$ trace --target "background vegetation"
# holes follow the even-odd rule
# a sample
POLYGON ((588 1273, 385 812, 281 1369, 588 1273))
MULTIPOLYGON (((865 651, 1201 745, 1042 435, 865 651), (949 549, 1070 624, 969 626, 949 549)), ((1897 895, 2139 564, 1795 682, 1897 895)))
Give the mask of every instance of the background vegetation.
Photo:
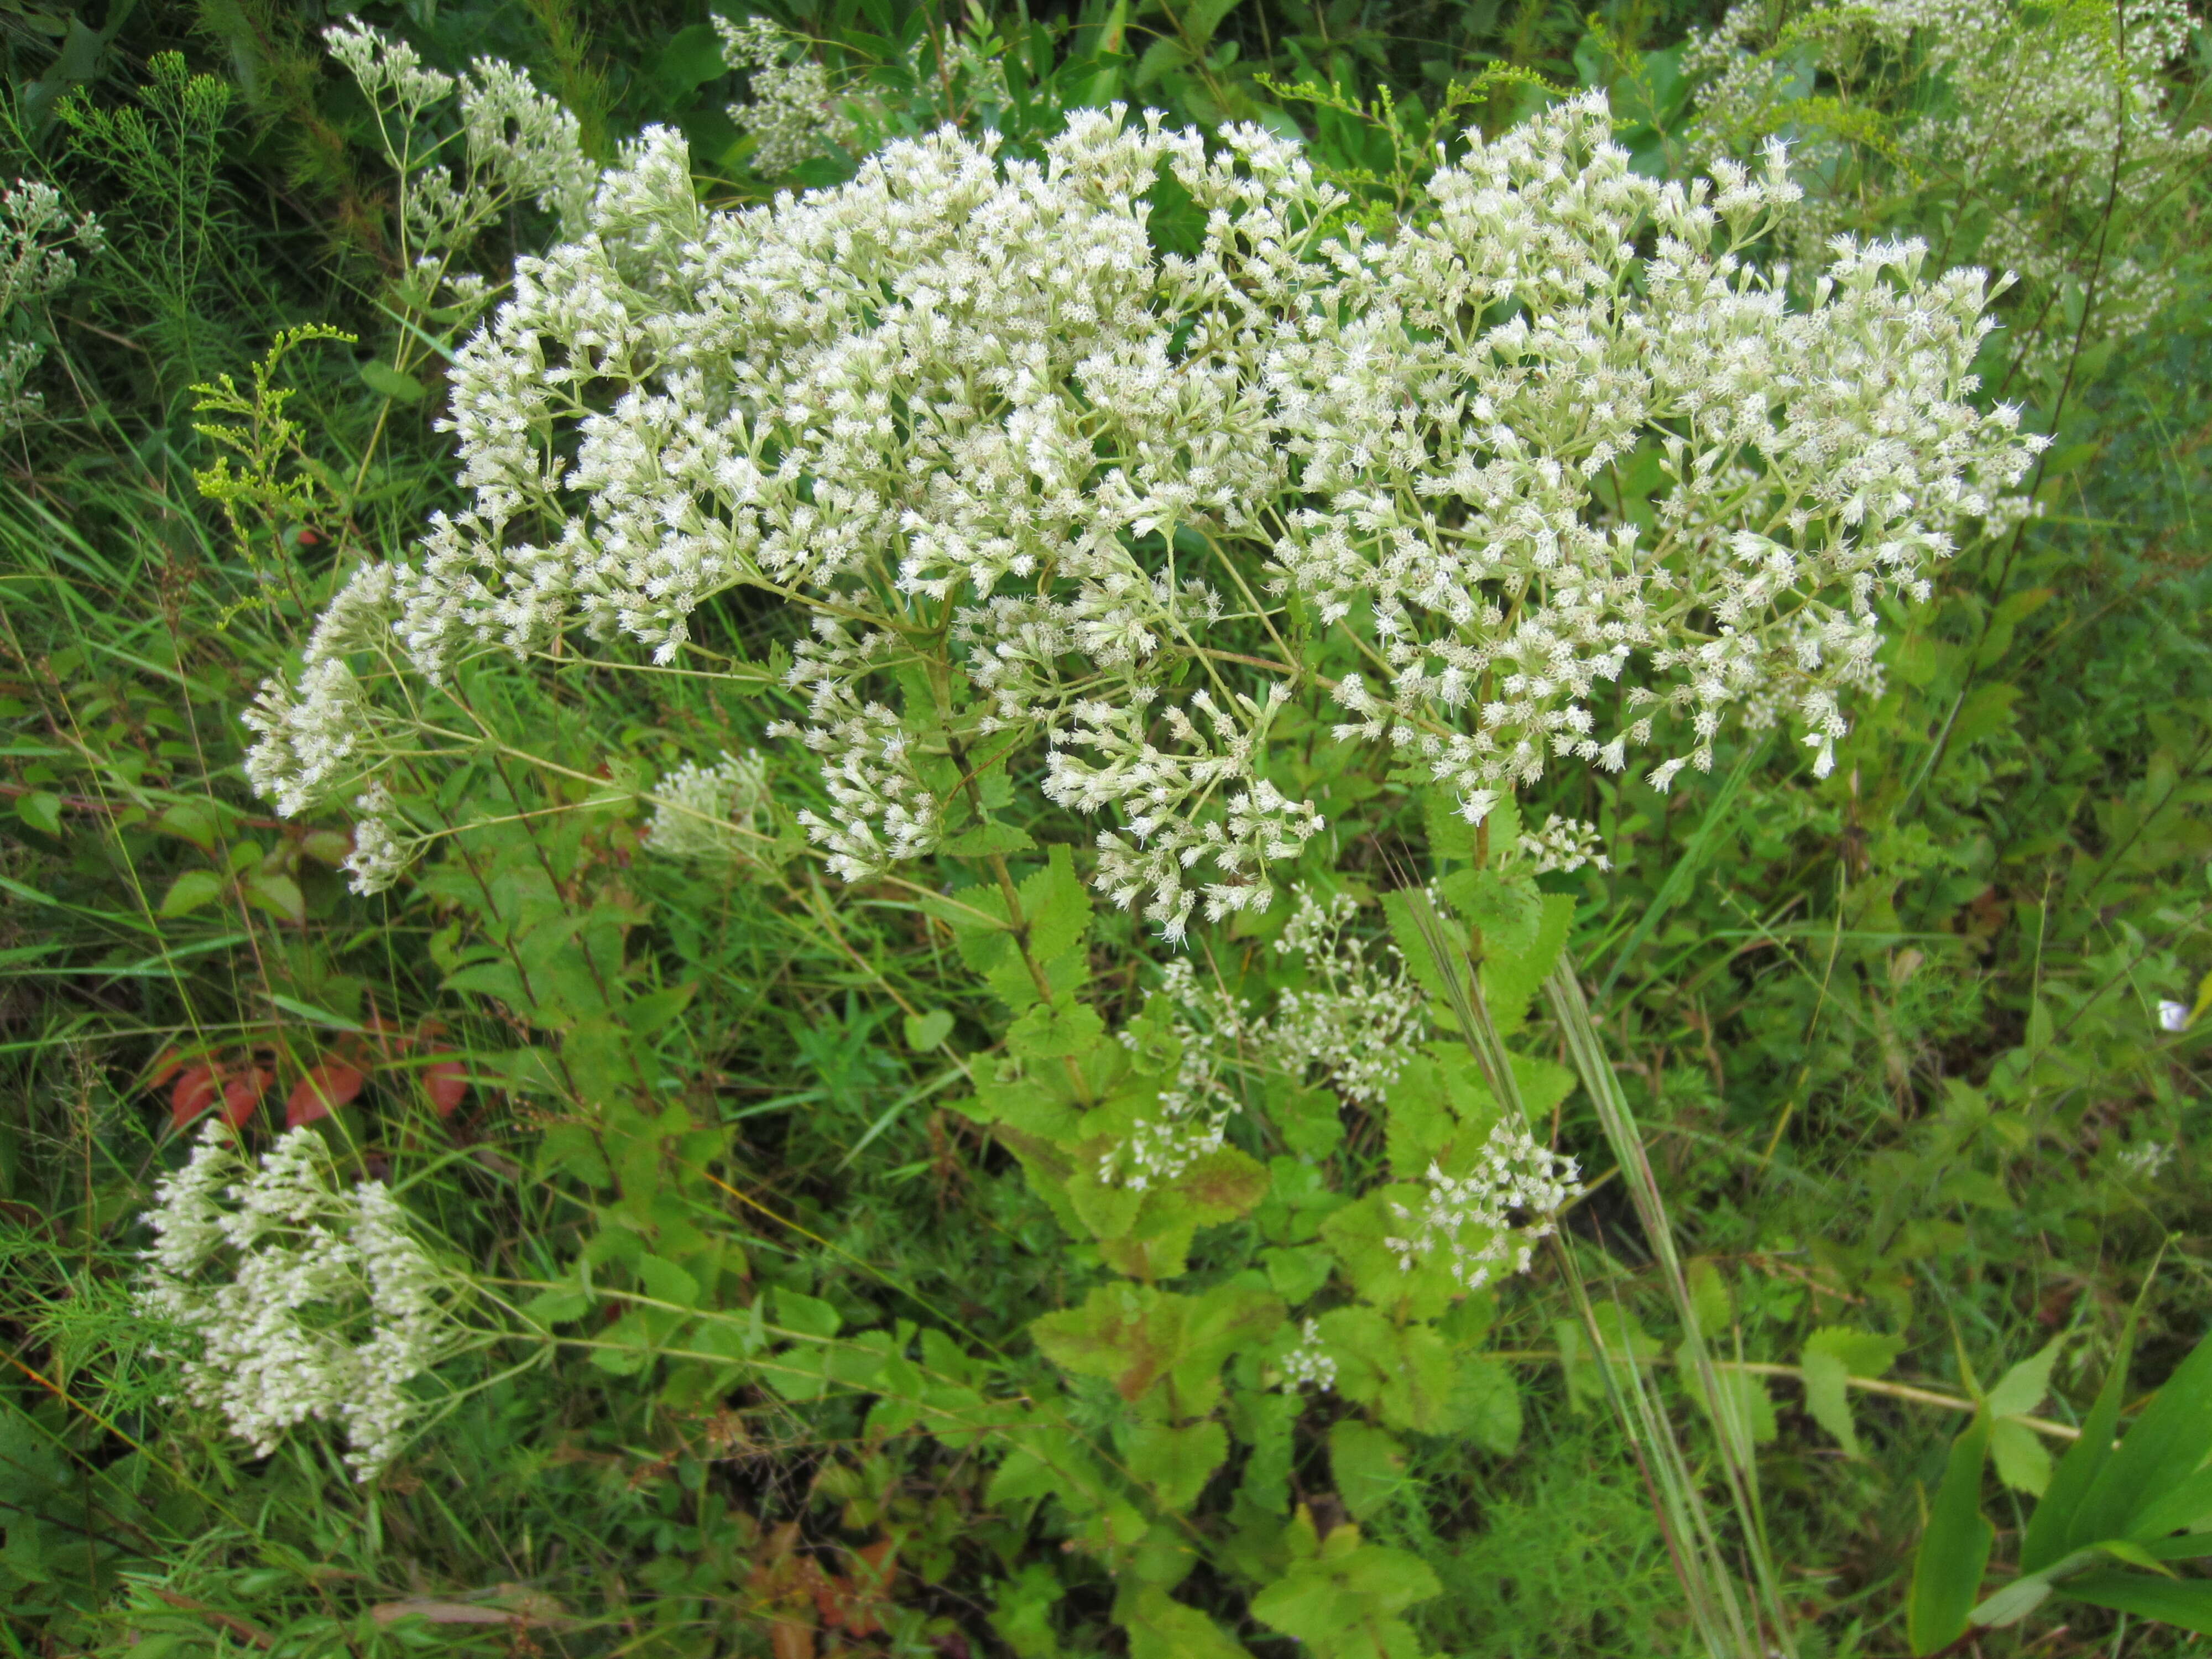
MULTIPOLYGON (((569 770, 522 775, 488 752, 437 803, 457 834, 416 879, 374 899, 347 892, 344 823, 277 821, 244 785, 240 713, 363 550, 402 547, 454 492, 438 420, 442 339, 399 315, 389 184, 359 95, 322 56, 323 6, 254 0, 55 9, 4 5, 7 174, 51 180, 106 230, 68 286, 16 303, 9 337, 40 347, 42 405, 0 452, 0 1638, 12 1653, 499 1652, 1121 1653, 1112 1582, 1054 1505, 994 1484, 994 1463, 869 1413, 863 1395, 581 1342, 460 1395, 397 1466, 365 1486, 311 1433, 258 1460, 174 1401, 129 1300, 153 1183, 218 1098, 258 1135, 334 1106, 349 1146, 482 1274, 524 1284, 681 1258, 691 1305, 790 1328, 956 1330, 1015 1392, 1047 1387, 1028 1329, 1102 1276, 962 1099, 1006 1022, 951 928, 887 890, 841 895, 787 835, 771 866, 737 872, 650 856, 634 776, 746 745, 793 701, 771 683, 742 699, 587 669, 477 686, 569 770), (194 481, 226 452, 259 485, 214 500, 194 481)), ((1823 781, 1783 743, 1737 742, 1669 793, 1568 781, 1526 805, 1597 822, 1615 866, 1549 877, 1713 1330, 1734 1359, 1776 1367, 1751 1410, 1767 1536, 1805 1653, 1902 1653, 1909 1559, 1961 1416, 1956 1401, 2062 1338, 2027 1414, 2078 1423, 2139 1298, 2138 1376, 2165 1377, 2212 1315, 2212 1139, 2205 1085, 2199 982, 2212 964, 2212 662, 2203 630, 2212 359, 2197 173, 2180 168, 2160 219, 2130 234, 2172 286, 2149 320, 2103 338, 2086 328, 2005 389, 2056 441, 2033 478, 2040 518, 1950 564, 1927 604, 1895 611, 1886 678, 1823 781), (1847 1416, 1813 1397, 1799 1371, 1836 1328, 1880 1340, 1847 1416)), ((1688 108, 1679 46, 1711 13, 1669 0, 1432 3, 1166 0, 946 10, 831 0, 782 13, 883 135, 963 119, 1032 141, 1065 107, 1127 97, 1190 121, 1293 125, 1380 211, 1401 205, 1431 131, 1504 125, 1559 86, 1607 84, 1638 155, 1673 167, 1688 108), (935 72, 953 30, 1006 65, 1004 96, 935 72)), ((1297 1448, 1282 1478, 1328 1532, 1353 1465, 1373 1478, 1356 1521, 1434 1581, 1405 1611, 1427 1651, 1476 1656, 1672 1653, 1691 1638, 1660 1527, 1543 1262, 1456 1332, 1491 1392, 1433 1431, 1297 1448)), ((763 179, 704 3, 410 1, 361 8, 450 70, 486 53, 528 67, 602 156, 648 121, 681 126, 714 195, 732 204, 848 174, 845 152, 763 179)), ((1583 1260, 1655 1352, 1674 1350, 1675 1315, 1582 1092, 1555 1119, 1594 1186, 1569 1221, 1583 1260)), ((1356 766, 1327 777, 1349 890, 1378 893, 1431 840, 1406 781, 1356 766)), ((1971 211, 1856 130, 1860 225, 1941 234, 1971 211)), ((2080 1607, 1982 1650, 2150 1654, 2192 1639, 2080 1607)), ((1098 921, 1091 971, 1135 1012, 1146 947, 1123 919, 1098 921)), ((2037 1472, 2026 1430, 1990 1487, 2004 1559, 2037 1472)), ((550 233, 518 208, 475 251, 491 274, 550 233)), ((753 662, 778 661, 778 617, 737 613, 731 638, 753 662)), ((2187 110, 2212 59, 2200 27, 2172 95, 2187 110)), ((1218 1255, 1298 1245, 1287 1213, 1218 1255)), ((1103 1431, 1109 1405, 1077 1389, 1069 1432, 1103 1431)), ((1293 1650, 1251 1624, 1252 1652, 1293 1650)))

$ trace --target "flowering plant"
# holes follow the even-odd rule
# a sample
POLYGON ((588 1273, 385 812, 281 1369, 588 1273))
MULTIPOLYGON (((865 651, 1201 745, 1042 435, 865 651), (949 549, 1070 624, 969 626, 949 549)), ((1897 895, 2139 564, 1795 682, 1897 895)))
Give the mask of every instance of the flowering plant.
POLYGON ((290 1130, 255 1161, 242 1157, 226 1123, 210 1121, 185 1165, 162 1181, 147 1218, 155 1236, 139 1304, 145 1316, 180 1333, 193 1351, 178 1358, 187 1399, 221 1411, 234 1433, 267 1456, 283 1431, 314 1419, 341 1424, 358 1480, 369 1480, 399 1451, 418 1407, 409 1383, 456 1352, 468 1337, 457 1316, 473 1281, 441 1267, 412 1234, 404 1207, 380 1181, 338 1188, 325 1144, 309 1128, 290 1130))
MULTIPOLYGON (((1792 721, 1826 769, 1848 691, 1875 681, 1880 596, 1917 591, 1966 524, 2020 511, 2005 495, 2039 442, 1971 401, 1990 285, 1972 270, 1928 275, 1918 244, 1838 242, 1800 301, 1750 256, 1797 194, 1776 146, 1757 175, 1723 160, 1713 183, 1661 184, 1632 172, 1595 94, 1569 101, 1436 172, 1421 216, 1387 238, 1366 236, 1293 145, 1248 126, 1206 143, 1115 112, 1079 112, 1035 163, 949 132, 889 146, 848 185, 735 214, 702 206, 678 137, 652 129, 601 181, 583 235, 518 267, 514 296, 458 357, 451 415, 470 504, 437 517, 414 557, 360 568, 318 624, 297 685, 268 688, 249 770, 286 813, 347 787, 389 813, 375 780, 481 740, 428 716, 425 696, 479 656, 584 648, 757 684, 759 670, 728 663, 726 596, 748 587, 787 600, 811 620, 784 678, 806 707, 777 730, 815 753, 825 799, 800 818, 837 874, 861 882, 933 852, 988 853, 1006 778, 1036 748, 1049 800, 1100 820, 1092 884, 1177 939, 1200 902, 1213 917, 1268 904, 1269 874, 1325 829, 1318 803, 1283 787, 1270 737, 1292 701, 1316 693, 1334 705, 1338 740, 1385 744, 1448 791, 1471 823, 1560 759, 1617 770, 1650 750, 1656 784, 1707 764, 1724 721, 1792 721), (1147 211, 1164 173, 1196 209, 1187 246, 1156 246, 1147 211)), ((370 887, 398 874, 397 856, 361 873, 370 887)))
POLYGON ((2079 346, 2124 337, 2148 327, 2175 295, 2172 246, 2188 236, 2186 177, 2202 167, 2212 135, 2173 108, 2163 76, 2187 51, 2195 21, 2185 0, 2044 6, 1984 0, 1817 0, 1788 6, 1735 3, 1716 28, 1692 36, 1683 69, 1700 82, 1692 149, 1705 161, 1787 131, 1803 143, 1806 175, 1820 181, 1791 232, 1795 247, 1814 255, 1827 236, 1936 217, 1948 227, 1948 246, 2017 274, 2009 354, 2038 372, 2057 369, 2079 346))

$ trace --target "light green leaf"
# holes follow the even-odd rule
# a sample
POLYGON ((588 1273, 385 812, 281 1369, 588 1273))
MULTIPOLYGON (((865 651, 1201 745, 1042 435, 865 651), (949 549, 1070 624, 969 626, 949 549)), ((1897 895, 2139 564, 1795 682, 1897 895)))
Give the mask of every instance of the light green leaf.
POLYGON ((1355 1519, 1364 1522, 1388 1507, 1405 1486, 1406 1451, 1393 1436, 1360 1419, 1348 1417, 1333 1425, 1328 1436, 1331 1474, 1339 1496, 1355 1519))
POLYGON ((196 870, 185 872, 173 882, 163 897, 157 914, 164 918, 184 915, 218 898, 226 888, 227 883, 224 878, 211 871, 196 870))
POLYGON ((1139 1425, 1127 1431, 1124 1456, 1131 1475, 1151 1490, 1159 1504, 1170 1513, 1181 1514, 1194 1504, 1214 1471, 1225 1461, 1228 1450, 1228 1433, 1222 1424, 1211 1420, 1176 1426, 1161 1424, 1139 1425))
POLYGON ((1808 1351, 1802 1357, 1801 1367, 1806 1409, 1818 1425, 1835 1438, 1847 1455, 1856 1458, 1863 1455, 1848 1401, 1847 1378, 1850 1374, 1843 1361, 1832 1352, 1808 1351))
POLYGON ((1993 1425, 1990 1442, 1991 1460, 2001 1480, 2010 1488, 2039 1497, 2047 1490, 2052 1470, 2052 1461, 2039 1436, 2015 1418, 2000 1418, 1993 1425))
POLYGON ((1978 1413, 1972 1425, 1954 1442, 1948 1455, 1945 1475, 1929 1510, 1924 1534, 1916 1554, 1908 1608, 1908 1638, 1913 1655, 1931 1656, 1956 1640, 1966 1629, 1971 1611, 1980 1600, 1980 1587, 1994 1537, 1994 1528, 1980 1512, 1979 1497, 1983 1465, 1992 1425, 1986 1413, 1978 1413))
POLYGON ((1052 1004, 1038 1003, 1022 1016, 1006 1033, 1007 1052, 1024 1058, 1042 1060, 1078 1057, 1091 1052, 1105 1035, 1104 1022, 1092 1008, 1070 999, 1052 1004))
POLYGON ((909 1048, 917 1053, 926 1053, 935 1049, 945 1042, 954 1026, 954 1017, 950 1012, 939 1009, 920 1014, 908 1014, 903 1020, 904 1036, 909 1048))
POLYGON ((943 842, 941 851, 956 857, 984 857, 994 854, 1005 854, 1030 850, 1036 844, 1027 832, 1016 826, 994 822, 977 825, 943 842))
POLYGON ((675 1264, 654 1255, 642 1255, 634 1266, 646 1293, 655 1299, 687 1308, 696 1307, 701 1291, 696 1279, 675 1264))
POLYGON ((301 923, 306 920, 305 900, 295 880, 283 871, 258 868, 249 871, 240 883, 241 892, 249 904, 288 921, 301 923))
POLYGON ((59 838, 62 805, 59 797, 48 791, 32 790, 17 798, 15 804, 16 815, 25 824, 50 836, 59 838))
MULTIPOLYGON (((1129 1659, 1250 1659, 1249 1651, 1199 1610, 1173 1600, 1164 1589, 1147 1584, 1136 1589, 1121 1620, 1129 1637, 1129 1659)), ((1055 1602, 1066 1593, 1056 1578, 1051 1580, 1050 1597, 1055 1602)), ((1060 1651, 1056 1645, 1017 1650, 1041 1655, 1060 1651)), ((1050 1626, 1039 1619, 1039 1626, 1048 1637, 1050 1626)))
POLYGON ((371 359, 362 362, 358 370, 360 379, 373 392, 397 402, 410 404, 421 401, 428 391, 421 380, 379 360, 371 359))

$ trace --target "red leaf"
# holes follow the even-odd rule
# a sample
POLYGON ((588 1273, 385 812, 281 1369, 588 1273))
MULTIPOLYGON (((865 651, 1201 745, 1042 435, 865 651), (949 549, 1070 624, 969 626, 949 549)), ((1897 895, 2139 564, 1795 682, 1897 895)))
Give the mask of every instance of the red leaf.
POLYGON ((310 1069, 292 1089, 287 1103, 287 1127, 295 1128, 329 1115, 331 1110, 351 1103, 365 1085, 366 1076, 360 1069, 337 1061, 326 1061, 310 1069))
MULTIPOLYGON (((466 1096, 468 1086, 465 1065, 458 1060, 438 1060, 422 1069, 422 1081, 436 1114, 442 1119, 448 1117, 455 1111, 466 1096)), ((441 1048, 437 1052, 452 1052, 441 1048)))
POLYGON ((217 1079, 212 1068, 205 1063, 192 1066, 179 1075, 170 1095, 173 1129, 182 1129, 211 1106, 216 1094, 217 1079))
POLYGON ((158 1089, 174 1077, 185 1064, 188 1057, 184 1050, 171 1048, 164 1050, 155 1061, 144 1085, 149 1089, 158 1089))
POLYGON ((271 1073, 257 1067, 230 1080, 222 1090, 223 1104, 222 1121, 234 1128, 241 1127, 252 1115, 274 1080, 271 1073))

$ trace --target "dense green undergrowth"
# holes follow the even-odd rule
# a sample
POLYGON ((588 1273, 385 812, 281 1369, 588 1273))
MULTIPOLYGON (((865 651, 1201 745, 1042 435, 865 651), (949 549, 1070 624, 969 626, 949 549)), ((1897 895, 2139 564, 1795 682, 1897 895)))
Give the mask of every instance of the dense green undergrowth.
MULTIPOLYGON (((1326 809, 1294 870, 1312 899, 1214 921, 1169 945, 1082 878, 1097 826, 1038 796, 1042 765, 953 768, 944 796, 966 814, 929 856, 853 883, 824 863, 801 811, 831 810, 806 757, 769 734, 807 702, 784 678, 805 629, 756 591, 714 595, 673 672, 642 651, 470 659, 422 707, 466 739, 424 746, 403 805, 415 866, 386 892, 349 890, 358 820, 344 805, 280 817, 247 783, 242 715, 362 563, 457 509, 445 377, 483 301, 428 285, 374 106, 324 59, 325 7, 215 0, 91 13, 9 8, 9 176, 50 180, 106 246, 72 245, 66 283, 22 275, 1 321, 38 397, 0 441, 0 1632, 10 1652, 1647 1656, 1711 1650, 1684 1545, 1679 1487, 1717 1515, 1758 1639, 1784 1651, 1911 1652, 1913 1551, 1961 1430, 1988 1429, 1995 1561, 2018 1559, 2033 1500, 2141 1310, 2131 1373, 2148 1395, 2203 1335, 2212 1312, 2212 374, 2197 154, 2131 151, 2098 179, 2063 172, 2032 112, 1971 105, 1973 68, 1801 8, 1731 46, 1761 97, 1701 104, 1693 34, 1717 15, 1631 1, 796 9, 781 56, 737 71, 704 7, 409 3, 363 9, 457 75, 473 56, 520 64, 574 116, 594 162, 654 123, 680 129, 701 199, 717 207, 851 177, 865 153, 949 121, 1035 154, 1069 110, 1118 100, 1165 109, 1173 124, 1251 121, 1306 143, 1360 222, 1413 216, 1441 141, 1451 160, 1580 86, 1610 89, 1616 133, 1642 171, 1679 177, 1779 130, 1797 149, 1819 228, 1921 234, 1947 261, 2027 254, 1979 363, 1986 388, 2048 436, 2018 526, 1966 539, 1923 599, 1883 598, 1880 683, 1850 704, 1826 774, 1781 730, 1721 736, 1710 772, 1555 770, 1477 835, 1382 742, 1340 742, 1317 682, 1285 700, 1279 781, 1326 809), (397 1193, 467 1334, 410 1385, 418 1412, 402 1449, 368 1480, 333 1422, 309 1422, 261 1451, 185 1395, 177 1340, 137 1299, 157 1184, 226 1116, 250 1152, 309 1124, 346 1182, 397 1193), (1524 1271, 1474 1286, 1396 1248, 1425 1164, 1472 1155, 1494 1124, 1578 1163, 1582 1189, 1524 1271), (1209 1041, 1237 1112, 1205 1155, 1151 1188, 1097 1174, 1209 1041), (669 775, 758 751, 761 787, 720 797, 727 823, 673 857, 669 775), (835 112, 764 173, 771 73, 819 64, 835 112), (1281 1036, 1300 998, 1358 981, 1377 1000, 1325 1055, 1281 1036), (1917 122, 2010 119, 2021 155, 1969 177, 1917 122), (1552 814, 1591 826, 1605 862, 1502 860, 1552 814), (1610 1087, 1640 1130, 1679 1277, 1601 1097, 1610 1087), (1392 1053, 1387 1086, 1349 1083, 1366 1045, 1392 1053)), ((2078 1599, 1971 1650, 2150 1654, 2188 1650, 2187 1618, 2147 1620, 2078 1599)), ((557 209, 521 188, 432 245, 496 286, 559 239, 557 209)), ((2023 63, 2089 64, 2112 31, 2098 5, 2022 8, 2023 63)), ((2203 124, 2201 25, 2155 66, 2176 132, 2203 124)), ((1188 252, 1204 228, 1187 191, 1149 198, 1156 246, 1188 252)), ((1616 471, 1613 508, 1649 524, 1658 470, 1616 471)))

